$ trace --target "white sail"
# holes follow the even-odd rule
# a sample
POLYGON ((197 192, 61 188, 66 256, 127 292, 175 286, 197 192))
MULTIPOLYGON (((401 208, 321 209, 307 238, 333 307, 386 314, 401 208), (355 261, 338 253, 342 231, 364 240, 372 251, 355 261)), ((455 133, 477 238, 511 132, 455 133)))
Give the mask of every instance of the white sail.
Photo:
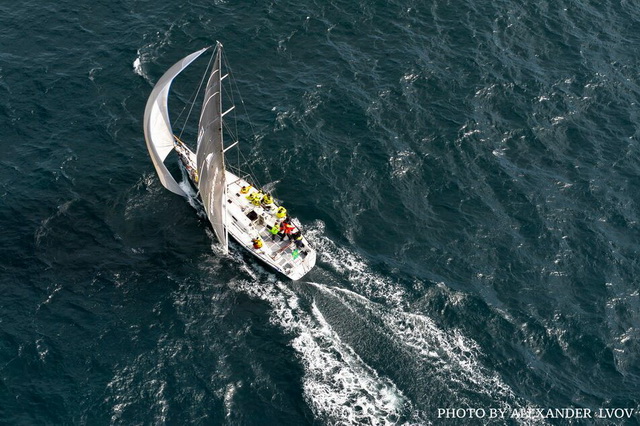
POLYGON ((192 62, 209 48, 205 48, 187 56, 170 68, 160 79, 156 84, 150 96, 146 105, 144 119, 144 131, 147 147, 160 180, 165 188, 179 195, 186 196, 185 192, 181 189, 163 162, 174 147, 174 138, 168 114, 167 100, 170 87, 174 78, 192 62))
POLYGON ((199 123, 198 142, 196 156, 196 163, 199 176, 198 186, 200 195, 206 212, 216 235, 226 254, 228 250, 228 238, 226 226, 226 213, 227 209, 224 203, 227 198, 226 193, 224 153, 222 125, 221 64, 222 45, 218 43, 212 71, 207 84, 199 123))

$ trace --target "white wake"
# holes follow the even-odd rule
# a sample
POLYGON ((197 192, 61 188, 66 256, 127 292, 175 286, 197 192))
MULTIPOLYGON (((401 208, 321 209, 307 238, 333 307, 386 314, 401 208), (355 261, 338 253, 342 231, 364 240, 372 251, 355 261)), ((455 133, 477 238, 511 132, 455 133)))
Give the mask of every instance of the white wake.
MULTIPOLYGON (((472 397, 460 397, 460 407, 472 407, 480 401, 489 401, 492 407, 510 410, 532 407, 515 395, 498 374, 484 367, 480 361, 481 349, 472 339, 466 337, 458 330, 442 330, 428 316, 409 312, 403 287, 392 279, 375 273, 361 257, 338 246, 324 235, 322 222, 317 222, 306 230, 307 236, 320 255, 320 260, 347 278, 352 290, 316 283, 283 284, 267 273, 270 282, 237 282, 235 288, 268 302, 273 310, 270 321, 294 336, 291 344, 298 354, 304 369, 303 387, 306 400, 316 416, 330 424, 426 424, 435 419, 438 406, 431 405, 441 400, 442 395, 428 395, 438 389, 451 394, 454 398, 462 393, 472 397), (358 348, 351 346, 344 341, 314 299, 310 301, 295 290, 297 286, 308 286, 328 296, 330 301, 354 313, 354 319, 367 325, 371 331, 389 341, 396 350, 408 355, 420 367, 411 372, 409 365, 406 375, 426 375, 420 379, 438 386, 420 390, 425 394, 418 407, 397 384, 394 378, 386 377, 367 364, 358 353, 358 348), (377 304, 370 299, 381 300, 377 304), (369 325, 370 318, 376 319, 369 325)), ((261 281, 266 273, 261 267, 254 277, 261 281)), ((515 419, 528 424, 532 421, 515 419)))

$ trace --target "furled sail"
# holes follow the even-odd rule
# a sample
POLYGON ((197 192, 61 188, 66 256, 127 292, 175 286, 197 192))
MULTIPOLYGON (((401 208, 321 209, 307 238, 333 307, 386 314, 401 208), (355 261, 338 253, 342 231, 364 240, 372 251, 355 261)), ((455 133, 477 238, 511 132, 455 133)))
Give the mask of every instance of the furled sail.
POLYGON ((209 48, 205 48, 187 56, 172 66, 157 82, 150 96, 146 105, 144 119, 144 132, 147 146, 152 160, 160 180, 164 187, 176 194, 186 196, 185 192, 181 189, 163 162, 174 147, 174 138, 168 114, 167 100, 170 87, 174 78, 192 62, 209 48))
POLYGON ((228 249, 228 237, 226 227, 226 208, 225 204, 226 192, 223 137, 222 126, 221 65, 222 44, 218 43, 212 71, 207 84, 200 117, 196 161, 199 178, 198 182, 200 195, 206 212, 216 235, 226 253, 228 249))

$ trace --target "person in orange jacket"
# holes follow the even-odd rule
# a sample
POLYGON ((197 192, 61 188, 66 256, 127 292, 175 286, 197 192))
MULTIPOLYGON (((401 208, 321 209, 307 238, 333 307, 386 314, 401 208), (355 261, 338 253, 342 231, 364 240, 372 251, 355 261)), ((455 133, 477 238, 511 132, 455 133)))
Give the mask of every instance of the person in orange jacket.
POLYGON ((280 234, 281 238, 280 241, 283 241, 285 237, 289 237, 289 239, 293 238, 291 236, 295 228, 292 224, 286 221, 283 221, 280 226, 280 234))

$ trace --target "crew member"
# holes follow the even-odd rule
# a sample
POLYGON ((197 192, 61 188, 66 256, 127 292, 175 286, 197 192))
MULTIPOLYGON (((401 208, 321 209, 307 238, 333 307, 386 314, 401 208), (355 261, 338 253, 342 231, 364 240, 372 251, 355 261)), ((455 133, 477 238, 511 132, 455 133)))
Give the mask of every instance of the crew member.
POLYGON ((303 238, 301 233, 298 229, 296 232, 291 235, 291 237, 293 240, 297 248, 300 249, 304 247, 304 244, 302 240, 303 238))
POLYGON ((255 249, 259 249, 263 247, 263 243, 262 239, 258 236, 252 240, 254 250, 255 249))
POLYGON ((258 191, 253 194, 253 198, 251 201, 255 206, 259 206, 260 205, 263 198, 263 193, 260 191, 258 191))
POLYGON ((268 193, 262 198, 262 205, 265 210, 270 210, 273 202, 273 200, 272 196, 268 193))
POLYGON ((283 241, 285 237, 289 237, 289 239, 291 239, 291 235, 295 227, 290 223, 283 221, 280 226, 280 234, 281 238, 280 241, 283 241))
POLYGON ((277 211, 276 216, 277 217, 281 219, 286 217, 287 215, 287 211, 285 207, 280 206, 277 211))
POLYGON ((267 230, 272 234, 272 241, 275 241, 276 236, 279 234, 280 230, 280 226, 278 222, 275 222, 273 226, 267 230))

